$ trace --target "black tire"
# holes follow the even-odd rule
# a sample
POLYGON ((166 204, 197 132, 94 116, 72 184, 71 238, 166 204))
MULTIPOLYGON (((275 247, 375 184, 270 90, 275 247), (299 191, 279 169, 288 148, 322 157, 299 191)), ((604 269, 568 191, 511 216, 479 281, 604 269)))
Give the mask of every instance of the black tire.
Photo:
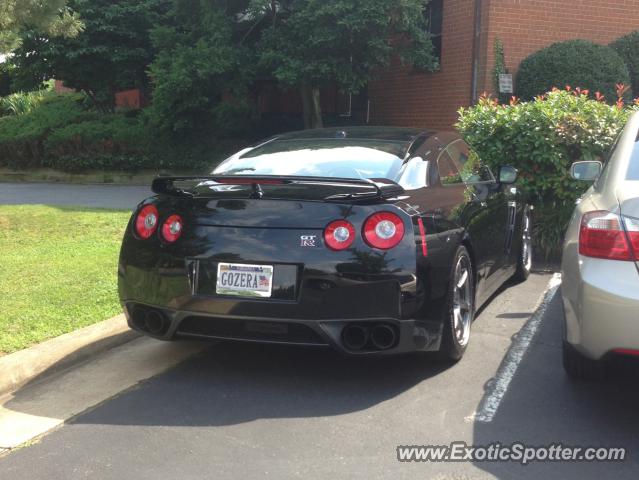
POLYGON ((594 360, 586 357, 579 352, 566 341, 564 340, 562 345, 563 363, 564 370, 572 378, 580 380, 600 380, 604 378, 605 370, 603 361, 598 360, 594 360))
POLYGON ((522 217, 522 221, 520 247, 518 251, 517 258, 516 271, 513 277, 514 282, 523 282, 527 280, 530 274, 532 267, 532 219, 530 207, 526 207, 522 217))
POLYGON ((453 260, 445 307, 443 313, 443 328, 441 344, 438 354, 439 358, 448 362, 457 362, 462 358, 469 342, 471 328, 475 312, 475 289, 474 270, 470 255, 464 246, 459 246, 453 260), (461 279, 458 267, 462 269, 461 276, 462 278, 464 269, 466 272, 466 283, 460 286, 461 279), (464 329, 462 333, 460 326, 464 329))

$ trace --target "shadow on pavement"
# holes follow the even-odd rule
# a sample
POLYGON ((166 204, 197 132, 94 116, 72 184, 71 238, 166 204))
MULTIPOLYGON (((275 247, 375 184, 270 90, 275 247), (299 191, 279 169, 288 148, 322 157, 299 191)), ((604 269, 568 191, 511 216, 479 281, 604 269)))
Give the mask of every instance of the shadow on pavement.
POLYGON ((435 362, 430 356, 407 356, 375 359, 349 358, 328 350, 242 344, 221 343, 205 350, 166 373, 143 383, 138 387, 77 418, 73 423, 160 426, 216 426, 237 424, 263 418, 293 418, 337 415, 364 409, 389 399, 411 388, 419 382, 444 370, 446 366, 435 362))
POLYGON ((639 369, 634 362, 615 362, 611 369, 611 378, 600 383, 577 382, 568 378, 563 371, 561 360, 562 317, 561 298, 558 291, 548 306, 537 335, 523 359, 492 422, 474 424, 473 444, 477 446, 499 442, 502 446, 521 441, 528 446, 543 446, 555 443, 579 447, 598 446, 626 447, 626 461, 618 463, 555 463, 547 462, 522 466, 517 463, 495 462, 475 462, 475 466, 499 478, 612 478, 634 478, 639 468, 639 414, 639 369))

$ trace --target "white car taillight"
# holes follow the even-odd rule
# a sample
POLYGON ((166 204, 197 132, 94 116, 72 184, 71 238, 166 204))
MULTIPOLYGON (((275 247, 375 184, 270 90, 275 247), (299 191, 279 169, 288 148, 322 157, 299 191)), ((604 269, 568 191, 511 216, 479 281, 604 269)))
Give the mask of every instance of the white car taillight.
POLYGON ((582 218, 579 239, 579 252, 582 256, 615 260, 629 261, 638 259, 639 247, 639 221, 606 211, 593 211, 585 214, 582 218))

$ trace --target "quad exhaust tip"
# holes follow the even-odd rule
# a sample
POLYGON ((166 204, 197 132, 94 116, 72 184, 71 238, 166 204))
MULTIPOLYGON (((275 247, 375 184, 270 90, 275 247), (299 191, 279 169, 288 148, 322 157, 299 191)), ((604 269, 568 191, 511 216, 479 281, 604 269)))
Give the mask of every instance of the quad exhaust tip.
POLYGON ((169 329, 169 322, 165 315, 160 311, 141 306, 135 306, 131 312, 131 319, 134 326, 140 330, 155 335, 163 335, 169 329))
POLYGON ((343 330, 342 335, 342 339, 346 347, 350 350, 360 350, 365 347, 368 342, 369 336, 369 332, 368 328, 361 325, 347 325, 343 330))
POLYGON ((382 324, 374 327, 371 332, 371 342, 377 349, 381 350, 385 350, 393 346, 396 339, 396 335, 394 329, 388 325, 382 324))
POLYGON ((385 324, 374 324, 370 326, 358 324, 351 324, 345 326, 342 331, 342 340, 344 345, 347 349, 352 351, 371 350, 387 350, 395 345, 397 337, 396 330, 391 325, 385 324))

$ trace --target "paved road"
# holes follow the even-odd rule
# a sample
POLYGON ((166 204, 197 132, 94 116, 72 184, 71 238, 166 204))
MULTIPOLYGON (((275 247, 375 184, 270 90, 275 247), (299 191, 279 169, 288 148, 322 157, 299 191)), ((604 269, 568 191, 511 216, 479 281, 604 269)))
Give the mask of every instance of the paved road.
POLYGON ((31 204, 68 205, 120 209, 134 209, 139 202, 152 194, 149 187, 135 186, 96 185, 59 184, 49 183, 0 183, 0 204, 31 204))
POLYGON ((520 329, 531 326, 530 318, 549 279, 549 275, 533 275, 528 282, 504 289, 478 316, 468 352, 460 363, 449 368, 428 357, 409 356, 375 360, 344 358, 329 351, 230 344, 214 345, 170 371, 149 380, 86 413, 36 443, 0 458, 0 479, 96 479, 301 478, 514 478, 632 478, 638 470, 639 426, 636 369, 629 368, 604 384, 579 384, 567 380, 560 365, 560 305, 558 295, 551 298, 538 330, 491 422, 478 422, 476 414, 502 377, 512 345, 521 345, 520 329), (620 445, 630 448, 629 459, 622 464, 533 464, 526 467, 511 463, 401 463, 396 460, 396 445, 446 444, 458 440, 484 445, 498 440, 503 445, 517 440, 536 446, 558 442, 575 445, 620 445))

